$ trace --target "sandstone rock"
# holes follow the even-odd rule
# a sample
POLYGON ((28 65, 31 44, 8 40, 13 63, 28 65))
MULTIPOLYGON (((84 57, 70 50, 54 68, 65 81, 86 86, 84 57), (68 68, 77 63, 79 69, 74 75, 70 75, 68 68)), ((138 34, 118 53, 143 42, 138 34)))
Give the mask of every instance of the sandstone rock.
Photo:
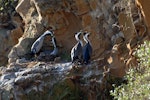
MULTIPOLYGON (((30 98, 36 98, 35 96, 34 93, 38 94, 38 96, 37 98, 41 97, 46 99, 48 98, 50 88, 52 89, 54 84, 60 80, 62 78, 63 78, 66 73, 66 71, 70 71, 68 70, 70 69, 66 68, 68 66, 67 62, 66 64, 62 64, 53 66, 50 64, 49 66, 47 63, 47 70, 45 70, 46 63, 40 63, 36 65, 35 66, 37 67, 27 68, 28 67, 24 68, 18 67, 20 69, 15 70, 11 70, 12 72, 7 73, 0 76, 1 80, 0 81, 0 91, 4 91, 0 94, 4 100, 8 98, 5 98, 6 95, 9 99, 19 99, 23 98, 26 100, 30 98), (61 69, 62 66, 65 70, 61 70, 61 73, 59 73, 59 69, 61 69), (56 70, 48 70, 48 68, 53 68, 56 70), (56 69, 54 68, 56 67, 60 67, 61 68, 56 69), (41 95, 44 95, 45 93, 45 96, 44 97, 41 95), (26 94, 28 95, 25 95, 26 94)), ((26 66, 28 66, 27 64, 26 66)), ((16 68, 15 66, 14 68, 16 68)))
POLYGON ((83 14, 88 13, 88 12, 90 9, 88 5, 88 2, 84 0, 80 1, 76 1, 76 5, 78 9, 78 15, 82 15, 83 14))
MULTIPOLYGON (((22 36, 23 32, 23 30, 19 27, 15 28, 17 29, 8 30, 10 29, 1 28, 0 31, 1 35, 0 36, 0 42, 3 43, 0 47, 1 47, 0 52, 2 54, 0 58, 1 63, 0 61, 0 67, 2 65, 6 65, 7 63, 8 57, 7 59, 8 54, 14 45, 18 43, 18 39, 22 36)), ((11 60, 10 62, 12 62, 11 60)))
POLYGON ((16 63, 27 63, 28 61, 24 58, 20 58, 22 59, 18 59, 17 58, 16 63))
POLYGON ((150 8, 148 6, 150 3, 148 0, 136 0, 136 2, 141 10, 142 14, 143 14, 144 20, 148 28, 149 33, 150 31, 150 17, 149 10, 150 8))
POLYGON ((16 75, 13 73, 7 73, 9 74, 4 74, 1 78, 0 80, 2 81, 6 79, 11 80, 9 79, 16 78, 16 75))
POLYGON ((21 0, 16 8, 16 11, 19 12, 19 13, 24 20, 25 22, 25 20, 28 15, 27 14, 31 6, 30 4, 30 0, 21 0), (25 8, 26 8, 26 9, 25 10, 25 8))
POLYGON ((121 61, 121 51, 119 51, 118 47, 120 47, 115 45, 112 50, 111 55, 110 53, 110 58, 108 60, 110 70, 110 74, 113 76, 119 77, 123 77, 125 74, 125 69, 126 71, 125 64, 123 61, 122 59, 121 61))
POLYGON ((16 28, 19 27, 23 28, 23 21, 21 17, 18 13, 14 12, 11 16, 12 23, 16 28))
POLYGON ((25 88, 26 86, 32 82, 31 77, 32 76, 20 76, 16 78, 14 82, 15 84, 25 88))
POLYGON ((0 66, 5 65, 7 62, 8 58, 7 57, 8 53, 13 45, 12 44, 12 40, 10 43, 9 38, 9 36, 7 34, 9 30, 7 29, 0 29, 0 34, 1 32, 0 37, 0 41, 2 44, 0 46, 0 56, 1 54, 0 59, 0 66))
MULTIPOLYGON (((88 5, 90 5, 94 11, 95 8, 96 10, 96 3, 98 3, 98 1, 89 2, 85 1, 77 2, 71 2, 71 6, 72 5, 76 6, 77 13, 70 11, 72 12, 66 12, 59 9, 64 9, 62 8, 56 8, 58 9, 55 13, 55 6, 51 5, 51 4, 58 5, 58 6, 63 5, 64 2, 60 2, 42 1, 34 0, 30 1, 33 2, 30 4, 29 0, 26 2, 23 1, 19 3, 16 9, 20 14, 25 22, 26 23, 25 27, 25 31, 22 39, 20 39, 20 42, 16 45, 18 54, 20 54, 17 56, 22 56, 28 53, 29 53, 30 47, 33 42, 37 36, 38 36, 44 32, 44 27, 46 27, 50 26, 54 28, 57 41, 59 47, 61 44, 62 50, 60 51, 67 51, 67 53, 70 53, 70 51, 74 44, 75 44, 74 33, 78 31, 83 27, 84 30, 91 31, 92 34, 90 38, 94 38, 98 30, 97 26, 99 22, 97 23, 95 19, 98 15, 97 14, 102 12, 98 10, 96 15, 94 14, 95 12, 93 11, 90 12, 90 9, 88 5), (34 12, 35 9, 35 13, 38 15, 33 19, 33 18, 31 14, 32 13, 34 12), (50 4, 50 5, 47 6, 47 8, 42 8, 42 4, 46 4, 44 5, 50 4), (25 8, 21 5, 23 5, 27 8, 25 9, 29 9, 30 11, 24 10, 23 12, 23 8, 25 8), (27 22, 31 21, 32 25, 27 23, 27 22), (23 43, 24 39, 26 39, 29 41, 24 42, 23 43), (40 22, 39 20, 40 16, 42 18, 40 22), (29 40, 28 39, 30 38, 33 37, 33 39, 29 40), (29 18, 25 18, 27 17, 27 14, 29 18), (34 9, 34 10, 30 10, 32 9, 34 9), (46 11, 49 10, 49 12, 46 11), (91 14, 92 12, 94 13, 92 14, 91 14), (84 14, 87 13, 86 15, 84 14), (80 15, 75 15, 78 14, 80 15), (79 19, 81 18, 82 20, 79 19), (96 28, 96 32, 95 30, 96 28)), ((95 40, 91 39, 91 41, 93 45, 94 53, 102 46, 98 43, 102 41, 97 37, 95 40)), ((102 44, 104 48, 98 53, 95 58, 102 53, 105 49, 105 45, 106 45, 106 47, 110 44, 106 42, 106 43, 107 44, 102 44)), ((108 6, 106 9, 110 9, 111 6, 108 6)), ((104 25, 104 27, 110 26, 108 25, 104 25)), ((69 1, 66 1, 66 3, 69 3, 69 1)), ((104 15, 107 16, 108 16, 108 14, 104 15)), ((68 6, 65 7, 69 7, 69 4, 68 6)), ((68 8, 69 9, 71 10, 71 8, 68 8)), ((67 8, 63 8, 66 9, 68 9, 67 8)), ((95 54, 92 55, 95 56, 95 54)), ((105 11, 106 14, 106 10, 105 11)))
POLYGON ((16 29, 11 30, 10 37, 14 43, 15 44, 19 43, 18 42, 18 39, 23 35, 23 31, 21 27, 17 27, 16 29))
POLYGON ((123 33, 126 40, 129 41, 129 39, 133 38, 133 36, 134 38, 136 34, 135 30, 135 27, 133 23, 133 19, 129 16, 126 16, 128 15, 124 13, 120 13, 119 16, 119 23, 122 28, 123 33))
POLYGON ((16 55, 18 55, 16 51, 16 48, 14 46, 8 55, 9 60, 8 61, 9 64, 16 62, 17 58, 20 58, 16 55))
MULTIPOLYGON (((30 54, 30 49, 32 44, 37 37, 45 31, 48 27, 52 27, 54 30, 58 45, 58 48, 62 50, 60 50, 60 55, 63 55, 64 51, 68 55, 70 55, 70 51, 73 46, 76 42, 74 38, 74 33, 79 31, 80 29, 91 32, 92 33, 90 37, 91 43, 92 43, 93 51, 92 59, 96 59, 100 57, 106 57, 106 51, 111 49, 112 45, 128 42, 132 39, 136 40, 137 37, 136 30, 137 27, 134 26, 134 19, 130 16, 124 11, 125 7, 121 7, 120 4, 124 2, 110 1, 100 1, 96 0, 92 1, 88 1, 84 0, 79 2, 77 1, 61 1, 63 2, 55 1, 27 0, 26 2, 23 0, 22 1, 21 0, 16 8, 16 9, 23 19, 25 23, 25 27, 23 36, 20 38, 18 44, 14 46, 10 53, 9 57, 9 61, 10 63, 15 62, 18 58, 27 57, 28 54, 30 54), (121 30, 117 31, 114 31, 112 27, 113 23, 119 25, 121 30), (25 10, 22 8, 26 8, 25 10), (42 6, 45 5, 45 7, 42 6)), ((131 9, 132 13, 137 13, 137 9, 133 3, 131 9)), ((45 50, 49 40, 47 39, 46 39, 42 48, 42 50, 45 50)), ((126 51, 126 54, 128 54, 128 49, 123 47, 119 47, 125 49, 123 50, 116 51, 120 53, 126 51)), ((111 66, 115 67, 117 63, 114 62, 111 66)), ((113 59, 117 58, 118 59, 117 56, 114 56, 113 59)), ((119 59, 123 56, 125 55, 120 55, 119 59)), ((121 63, 120 59, 118 63, 121 63)), ((18 26, 18 30, 20 30, 19 28, 18 26)), ((27 58, 31 58, 31 55, 30 57, 27 58)), ((126 4, 121 4, 124 5, 126 4)))
POLYGON ((112 43, 114 44, 118 44, 124 41, 124 37, 125 38, 123 33, 121 32, 119 32, 119 33, 112 36, 111 39, 112 43), (120 41, 119 42, 119 40, 120 40, 120 41))

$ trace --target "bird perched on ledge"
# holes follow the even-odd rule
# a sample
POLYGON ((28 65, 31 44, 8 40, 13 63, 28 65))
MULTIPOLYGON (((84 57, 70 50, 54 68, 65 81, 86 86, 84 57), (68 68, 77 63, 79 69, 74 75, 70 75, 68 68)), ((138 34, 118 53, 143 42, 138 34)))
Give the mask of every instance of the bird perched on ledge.
POLYGON ((75 33, 75 39, 77 40, 77 44, 72 48, 71 53, 71 57, 72 63, 77 60, 81 60, 82 58, 82 46, 83 46, 82 42, 79 37, 80 37, 80 36, 82 32, 81 31, 77 33, 75 33))
POLYGON ((83 62, 86 64, 88 64, 92 54, 92 47, 90 42, 88 38, 88 37, 90 33, 86 32, 84 33, 82 34, 84 34, 83 38, 86 43, 83 48, 83 62))
POLYGON ((35 55, 39 52, 43 44, 44 39, 45 35, 49 35, 48 34, 52 36, 54 36, 53 33, 54 35, 53 31, 50 31, 48 30, 42 34, 33 44, 31 47, 31 52, 36 56, 38 55, 35 55))

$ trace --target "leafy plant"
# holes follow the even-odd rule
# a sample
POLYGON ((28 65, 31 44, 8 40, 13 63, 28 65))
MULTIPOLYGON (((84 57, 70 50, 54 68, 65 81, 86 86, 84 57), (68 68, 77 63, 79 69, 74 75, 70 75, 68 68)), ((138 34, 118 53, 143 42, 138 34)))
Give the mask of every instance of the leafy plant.
POLYGON ((0 0, 0 12, 4 14, 4 13, 9 14, 13 13, 11 12, 14 11, 17 4, 18 0, 0 0))
POLYGON ((135 54, 135 55, 140 58, 138 59, 140 62, 138 68, 138 70, 136 67, 131 69, 128 70, 130 71, 128 71, 126 76, 124 77, 126 78, 128 82, 127 84, 123 84, 119 86, 115 86, 114 84, 115 89, 110 91, 110 93, 113 97, 114 95, 114 99, 119 100, 146 100, 150 99, 150 66, 149 68, 150 64, 150 43, 149 41, 145 41, 144 44, 140 45, 136 51, 135 54))

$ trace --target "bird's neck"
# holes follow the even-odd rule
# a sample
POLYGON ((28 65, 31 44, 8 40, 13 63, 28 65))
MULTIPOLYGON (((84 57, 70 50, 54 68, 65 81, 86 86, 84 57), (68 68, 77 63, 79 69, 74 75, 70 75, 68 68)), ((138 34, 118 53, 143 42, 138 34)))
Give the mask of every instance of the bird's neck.
POLYGON ((89 43, 89 39, 88 39, 87 35, 83 37, 84 41, 87 43, 89 43))
POLYGON ((81 44, 82 47, 83 45, 83 44, 81 40, 77 41, 81 44))
POLYGON ((52 41, 54 48, 57 48, 57 45, 55 37, 54 38, 53 36, 52 41))
POLYGON ((53 32, 48 30, 42 34, 42 36, 49 35, 53 36, 53 32))
POLYGON ((77 41, 80 41, 79 36, 77 34, 75 37, 77 41))
POLYGON ((78 36, 75 36, 76 40, 82 45, 83 45, 82 41, 80 40, 78 36))

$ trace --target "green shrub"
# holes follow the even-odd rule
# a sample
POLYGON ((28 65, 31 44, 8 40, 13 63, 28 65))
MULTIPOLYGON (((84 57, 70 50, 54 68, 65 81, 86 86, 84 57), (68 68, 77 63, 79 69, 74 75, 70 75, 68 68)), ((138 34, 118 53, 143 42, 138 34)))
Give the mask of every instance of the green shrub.
POLYGON ((0 13, 4 13, 11 14, 12 11, 14 11, 17 4, 18 0, 0 0, 0 13))
POLYGON ((128 81, 127 84, 123 84, 119 86, 115 86, 114 84, 115 89, 110 91, 110 94, 115 98, 113 99, 120 100, 150 100, 150 42, 146 41, 145 40, 144 44, 140 45, 136 51, 135 54, 139 59, 138 59, 140 63, 139 64, 138 68, 136 67, 138 66, 136 66, 128 71, 126 76, 125 77, 127 80, 128 81))

